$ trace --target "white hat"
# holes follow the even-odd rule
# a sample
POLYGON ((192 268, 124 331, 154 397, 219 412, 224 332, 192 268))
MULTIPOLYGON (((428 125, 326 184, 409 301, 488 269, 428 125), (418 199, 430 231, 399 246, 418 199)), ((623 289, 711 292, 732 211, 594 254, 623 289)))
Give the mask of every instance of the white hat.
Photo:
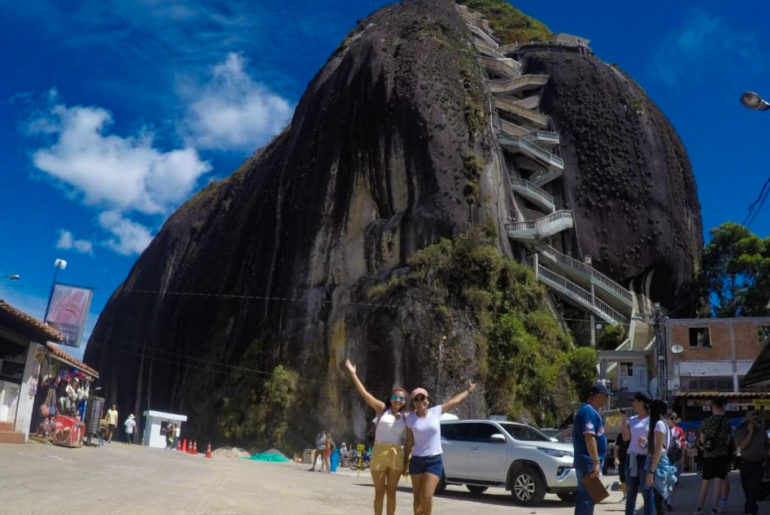
POLYGON ((128 418, 130 419, 134 419, 135 418, 133 414, 130 414, 128 418))

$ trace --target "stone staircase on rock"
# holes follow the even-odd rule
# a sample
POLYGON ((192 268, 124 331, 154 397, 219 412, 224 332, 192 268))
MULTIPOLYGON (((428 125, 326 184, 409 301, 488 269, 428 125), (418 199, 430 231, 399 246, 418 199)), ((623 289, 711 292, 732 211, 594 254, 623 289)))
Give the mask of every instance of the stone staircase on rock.
MULTIPOLYGON (((498 45, 486 20, 457 5, 470 33, 480 66, 484 72, 486 87, 492 98, 492 114, 499 147, 505 158, 504 162, 518 218, 509 220, 505 225, 509 238, 526 251, 525 264, 531 267, 540 281, 561 298, 589 314, 593 325, 595 316, 607 324, 619 324, 628 328, 635 310, 633 293, 585 262, 559 250, 562 232, 576 230, 572 212, 561 194, 564 169, 563 159, 559 155, 560 138, 548 116, 539 111, 542 88, 548 83, 549 75, 522 73, 523 66, 518 55, 528 44, 498 45)), ((587 53, 587 40, 559 35, 551 44, 535 43, 538 47, 553 45, 573 47, 581 54, 587 53)), ((639 335, 629 333, 630 340, 639 335)))

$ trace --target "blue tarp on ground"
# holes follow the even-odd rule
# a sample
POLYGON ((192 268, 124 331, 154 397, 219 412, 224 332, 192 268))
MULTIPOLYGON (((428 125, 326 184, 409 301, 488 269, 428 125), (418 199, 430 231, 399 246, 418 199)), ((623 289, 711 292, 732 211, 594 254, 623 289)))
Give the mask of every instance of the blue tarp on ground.
POLYGON ((244 457, 240 459, 248 459, 257 461, 280 462, 287 462, 291 460, 283 456, 274 454, 264 453, 258 453, 248 457, 244 457))

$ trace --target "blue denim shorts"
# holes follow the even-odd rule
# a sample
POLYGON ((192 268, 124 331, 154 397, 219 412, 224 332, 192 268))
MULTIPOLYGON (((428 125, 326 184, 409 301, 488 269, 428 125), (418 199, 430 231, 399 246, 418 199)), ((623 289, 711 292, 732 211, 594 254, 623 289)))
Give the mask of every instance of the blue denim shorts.
POLYGON ((438 454, 439 455, 427 456, 411 456, 409 464, 409 475, 415 475, 425 473, 429 473, 441 478, 443 470, 442 455, 438 454))

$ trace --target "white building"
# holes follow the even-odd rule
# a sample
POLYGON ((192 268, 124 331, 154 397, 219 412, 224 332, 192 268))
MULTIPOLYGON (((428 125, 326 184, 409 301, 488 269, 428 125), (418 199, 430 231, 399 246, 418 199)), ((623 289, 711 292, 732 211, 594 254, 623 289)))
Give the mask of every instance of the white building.
POLYGON ((179 436, 181 432, 182 423, 187 421, 187 415, 175 414, 151 410, 147 410, 143 412, 145 420, 145 425, 143 437, 144 444, 150 447, 163 448, 167 448, 166 431, 167 426, 173 423, 176 427, 176 435, 179 436))

